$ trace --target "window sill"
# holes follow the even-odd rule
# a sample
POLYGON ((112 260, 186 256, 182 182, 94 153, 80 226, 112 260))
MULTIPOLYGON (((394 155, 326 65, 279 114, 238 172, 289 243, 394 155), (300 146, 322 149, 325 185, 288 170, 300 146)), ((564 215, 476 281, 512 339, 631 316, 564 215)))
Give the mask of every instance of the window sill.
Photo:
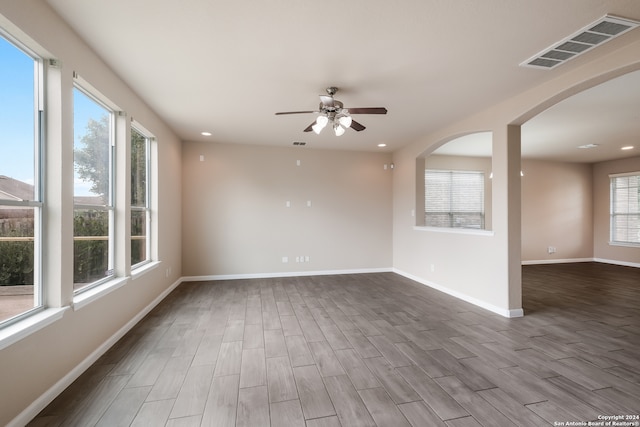
POLYGON ((64 313, 69 307, 61 308, 49 308, 27 317, 0 330, 0 350, 5 348, 40 330, 62 318, 64 313))
POLYGON ((118 289, 123 286, 129 281, 129 277, 120 277, 109 281, 103 284, 90 289, 74 296, 73 301, 73 307, 74 311, 79 310, 96 300, 118 289))
POLYGON ((161 262, 162 261, 151 261, 141 265, 131 272, 131 280, 135 280, 145 274, 155 269, 160 266, 161 262))
POLYGON ((456 234, 476 235, 487 236, 494 236, 494 231, 492 230, 467 229, 463 228, 445 228, 437 227, 417 226, 413 226, 414 230, 419 231, 425 231, 441 233, 456 234))
POLYGON ((640 248, 640 244, 633 243, 617 242, 610 241, 609 244, 611 246, 627 247, 632 248, 640 248))

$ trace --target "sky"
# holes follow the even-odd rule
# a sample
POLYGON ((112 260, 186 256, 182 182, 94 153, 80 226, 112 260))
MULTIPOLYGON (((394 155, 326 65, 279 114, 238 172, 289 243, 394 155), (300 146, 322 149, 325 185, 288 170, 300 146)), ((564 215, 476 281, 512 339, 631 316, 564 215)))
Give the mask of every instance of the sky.
POLYGON ((34 60, 0 37, 0 174, 30 183, 34 183, 34 167, 33 163, 34 147, 34 60))
MULTIPOLYGON (((4 175, 30 184, 34 184, 34 169, 35 137, 34 59, 24 52, 0 36, 0 175, 4 175)), ((89 119, 99 120, 107 111, 98 104, 78 91, 74 91, 74 139, 78 142, 83 134, 89 119)), ((74 179, 74 194, 78 196, 93 195, 89 191, 90 183, 84 182, 75 174, 74 179)))

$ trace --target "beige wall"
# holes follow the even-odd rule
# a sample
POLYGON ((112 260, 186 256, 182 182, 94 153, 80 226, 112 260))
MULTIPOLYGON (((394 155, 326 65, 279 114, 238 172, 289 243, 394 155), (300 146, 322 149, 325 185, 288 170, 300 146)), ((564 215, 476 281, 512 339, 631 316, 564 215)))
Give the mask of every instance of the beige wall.
MULTIPOLYGON (((420 138, 413 143, 395 152, 393 159, 396 166, 393 184, 393 266, 399 273, 504 315, 517 315, 522 306, 521 293, 522 226, 521 221, 520 135, 519 127, 529 119, 565 98, 622 74, 640 69, 640 58, 636 55, 640 45, 640 36, 627 39, 628 44, 621 46, 610 45, 601 47, 597 56, 586 56, 553 71, 554 76, 551 80, 455 123, 420 138), (457 137, 480 131, 493 131, 492 234, 483 234, 426 231, 415 227, 416 197, 416 158, 457 137)), ((527 72, 521 69, 513 72, 527 72)))
POLYGON ((519 286, 509 287, 511 270, 507 267, 513 262, 520 266, 519 213, 520 208, 519 185, 510 189, 508 184, 513 181, 512 175, 519 175, 520 166, 519 129, 508 126, 491 125, 496 119, 487 121, 471 118, 471 123, 439 132, 394 153, 395 170, 393 191, 394 201, 394 267, 399 273, 506 316, 520 315, 521 306, 519 286), (493 131, 492 226, 492 231, 438 230, 415 227, 415 213, 420 210, 416 205, 416 160, 432 145, 437 146, 458 136, 486 129, 493 131), (517 226, 517 244, 511 242, 509 230, 517 226), (514 192, 511 199, 506 196, 510 190, 514 192))
POLYGON ((640 171, 640 157, 589 164, 565 163, 534 160, 523 160, 522 167, 525 174, 522 180, 522 263, 537 263, 594 260, 626 265, 640 266, 640 248, 635 247, 611 245, 609 241, 610 224, 609 220, 610 198, 610 174, 640 171), (558 251, 550 255, 547 250, 549 246, 555 246, 558 251))
POLYGON ((393 172, 389 166, 391 154, 320 150, 308 148, 285 148, 193 142, 184 142, 183 147, 183 272, 185 276, 233 276, 368 269, 391 268, 391 185, 393 172), (296 262, 296 257, 309 257, 309 262, 296 262), (288 257, 288 263, 282 263, 282 257, 288 257))
POLYGON ((591 259, 593 255, 593 209, 592 166, 588 164, 553 162, 537 160, 522 160, 522 168, 524 175, 521 180, 522 190, 522 262, 547 262, 591 259), (555 247, 558 252, 551 254, 547 253, 549 245, 555 247))
MULTIPOLYGON (((62 62, 59 112, 51 111, 50 124, 62 123, 56 131, 58 147, 51 145, 49 154, 59 161, 49 172, 52 209, 50 219, 59 218, 59 244, 51 242, 50 257, 59 259, 59 268, 48 276, 61 290, 56 306, 71 304, 71 220, 69 215, 72 199, 71 102, 72 74, 74 70, 158 137, 157 211, 158 257, 163 265, 79 310, 68 310, 62 319, 0 351, 0 426, 8 423, 71 373, 181 276, 258 274, 394 267, 396 271, 503 314, 517 313, 521 306, 520 276, 521 240, 520 150, 518 125, 562 99, 612 77, 640 68, 640 40, 629 33, 623 42, 614 41, 554 71, 551 81, 421 138, 393 154, 394 172, 382 168, 390 159, 388 154, 258 147, 233 147, 217 144, 181 143, 172 132, 41 0, 0 0, 0 12, 62 62), (429 149, 468 132, 493 131, 492 231, 483 233, 441 233, 415 229, 416 191, 416 158, 429 149), (309 256, 309 263, 295 263, 295 256, 309 256), (289 256, 289 263, 282 264, 282 256, 289 256)), ((610 172, 607 165, 594 171, 594 229, 596 257, 637 262, 637 249, 608 247, 602 225, 607 214, 602 213, 603 176, 610 172)), ((538 71, 514 69, 514 73, 534 73, 538 71)))
POLYGON ((609 174, 636 172, 640 171, 640 156, 621 160, 604 162, 594 165, 593 175, 594 195, 594 257, 598 260, 608 262, 613 261, 617 263, 633 265, 640 268, 640 247, 633 247, 617 246, 609 244, 610 238, 609 230, 610 224, 609 220, 610 216, 609 204, 610 198, 610 185, 609 174))
MULTIPOLYGON (((157 147, 153 153, 158 163, 154 176, 154 225, 158 247, 154 257, 162 265, 131 280, 123 286, 79 309, 68 308, 62 318, 0 350, 0 425, 6 425, 13 420, 19 425, 29 420, 16 418, 30 407, 37 410, 39 405, 48 403, 45 399, 55 397, 50 392, 73 378, 74 373, 97 353, 126 325, 181 277, 181 176, 181 159, 180 142, 170 130, 63 22, 43 1, 27 1, 0 0, 0 25, 18 35, 27 36, 41 46, 36 50, 46 57, 60 59, 61 67, 51 71, 52 83, 49 87, 49 101, 56 106, 48 111, 47 155, 49 160, 47 171, 47 224, 52 237, 46 245, 45 276, 46 286, 52 289, 47 304, 52 307, 69 307, 72 303, 72 267, 73 263, 72 216, 73 196, 72 105, 73 71, 77 72, 94 87, 157 137, 157 147)), ((118 153, 125 148, 119 145, 118 153)))

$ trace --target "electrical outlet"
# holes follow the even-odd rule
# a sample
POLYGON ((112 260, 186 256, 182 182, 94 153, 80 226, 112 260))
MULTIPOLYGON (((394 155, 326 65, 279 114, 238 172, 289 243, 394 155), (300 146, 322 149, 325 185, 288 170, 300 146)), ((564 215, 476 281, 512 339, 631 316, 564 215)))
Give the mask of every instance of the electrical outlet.
POLYGON ((282 263, 288 263, 288 258, 287 256, 283 256, 282 259, 282 263))
POLYGON ((556 253, 557 250, 556 247, 552 246, 549 246, 548 249, 548 254, 552 254, 556 253))

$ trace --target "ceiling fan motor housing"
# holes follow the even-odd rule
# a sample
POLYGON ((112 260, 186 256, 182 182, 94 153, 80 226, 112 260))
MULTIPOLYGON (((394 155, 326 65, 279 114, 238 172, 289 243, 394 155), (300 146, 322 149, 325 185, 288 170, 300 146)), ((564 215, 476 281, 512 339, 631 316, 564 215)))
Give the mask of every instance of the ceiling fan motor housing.
POLYGON ((319 110, 328 114, 330 113, 334 113, 335 114, 341 112, 343 109, 343 103, 339 101, 335 100, 334 99, 333 105, 327 106, 329 105, 326 105, 321 102, 319 105, 319 110))

